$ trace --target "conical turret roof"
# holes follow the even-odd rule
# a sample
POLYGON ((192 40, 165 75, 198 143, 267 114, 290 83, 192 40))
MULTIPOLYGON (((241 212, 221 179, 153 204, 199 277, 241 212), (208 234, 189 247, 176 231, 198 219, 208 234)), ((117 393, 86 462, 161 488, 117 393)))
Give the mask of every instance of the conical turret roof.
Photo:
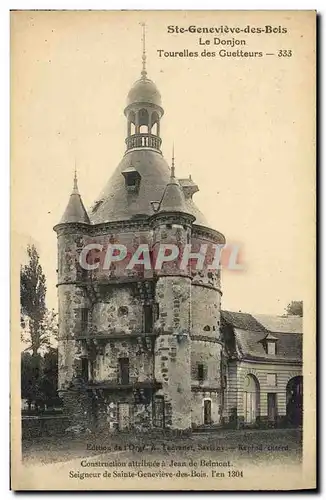
MULTIPOLYGON (((98 224, 106 222, 130 220, 140 216, 148 217, 153 214, 151 203, 154 200, 159 202, 163 197, 170 179, 171 170, 161 153, 154 151, 137 149, 129 152, 124 156, 104 188, 95 201, 92 208, 89 212, 92 224, 98 224), (141 179, 138 193, 132 195, 132 204, 125 186, 125 179, 122 173, 131 166, 131 163, 140 175, 141 179)), ((196 224, 204 226, 208 226, 207 220, 197 207, 191 197, 186 197, 187 213, 193 214, 196 218, 196 224)))
POLYGON ((189 214, 189 210, 187 206, 183 190, 175 176, 174 155, 174 147, 172 161, 171 174, 170 179, 166 187, 164 192, 159 206, 158 213, 167 212, 173 212, 189 214))
POLYGON ((174 172, 173 172, 163 194, 159 209, 159 212, 179 212, 188 213, 189 211, 186 205, 184 194, 182 189, 176 178, 174 176, 174 172))
POLYGON ((90 224, 90 220, 87 213, 82 200, 78 189, 77 178, 76 172, 75 172, 73 189, 67 206, 63 215, 60 221, 60 224, 73 223, 81 223, 90 224))

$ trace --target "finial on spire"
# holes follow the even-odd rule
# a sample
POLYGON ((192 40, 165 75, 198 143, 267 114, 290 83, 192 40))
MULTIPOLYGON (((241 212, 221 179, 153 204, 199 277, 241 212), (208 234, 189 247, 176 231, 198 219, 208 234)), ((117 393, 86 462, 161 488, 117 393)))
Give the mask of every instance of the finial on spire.
POLYGON ((145 23, 141 23, 142 29, 142 69, 141 73, 142 79, 146 79, 147 75, 146 66, 146 45, 145 30, 146 26, 145 23))
POLYGON ((69 201, 63 216, 62 217, 60 223, 61 224, 75 223, 90 224, 90 220, 78 190, 77 180, 77 176, 76 159, 75 161, 73 189, 69 199, 69 201))
POLYGON ((174 144, 173 142, 172 151, 172 159, 171 174, 171 178, 175 178, 175 165, 174 148, 174 144))
POLYGON ((78 187, 77 179, 77 175, 76 160, 75 160, 74 177, 73 189, 73 193, 78 194, 79 194, 78 187))

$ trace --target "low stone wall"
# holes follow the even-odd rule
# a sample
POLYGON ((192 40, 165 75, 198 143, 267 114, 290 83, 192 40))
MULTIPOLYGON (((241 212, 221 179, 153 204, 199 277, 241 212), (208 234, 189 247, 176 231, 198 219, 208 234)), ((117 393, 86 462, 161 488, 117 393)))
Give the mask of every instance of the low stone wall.
POLYGON ((51 415, 47 416, 26 416, 22 417, 22 439, 28 439, 41 436, 55 436, 64 435, 65 429, 71 425, 70 419, 65 415, 51 415))

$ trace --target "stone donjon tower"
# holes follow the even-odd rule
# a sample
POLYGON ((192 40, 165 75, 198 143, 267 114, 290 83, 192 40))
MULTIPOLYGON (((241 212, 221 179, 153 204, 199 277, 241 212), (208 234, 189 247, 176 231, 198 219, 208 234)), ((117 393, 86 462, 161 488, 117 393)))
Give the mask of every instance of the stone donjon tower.
POLYGON ((211 248, 226 241, 222 234, 208 227, 205 219, 192 200, 199 187, 190 179, 175 178, 174 158, 170 169, 161 152, 161 121, 164 113, 159 92, 155 84, 147 77, 145 52, 143 52, 143 65, 141 75, 129 92, 124 112, 127 124, 126 151, 121 161, 88 214, 78 191, 76 175, 72 193, 61 221, 54 229, 58 237, 59 362, 59 389, 66 411, 75 423, 84 421, 89 426, 111 431, 129 429, 141 430, 153 428, 187 429, 206 424, 219 424, 223 414, 222 349, 220 338, 220 303, 221 295, 220 272, 206 266, 201 270, 196 269, 197 259, 190 260, 190 265, 180 266, 180 259, 163 263, 160 269, 139 265, 129 269, 121 262, 112 262, 108 270, 103 267, 107 248, 113 244, 126 245, 129 258, 141 244, 149 245, 151 262, 155 262, 162 244, 177 244, 181 254, 187 247, 196 253, 203 245, 211 248), (99 245, 91 270, 85 270, 80 264, 80 254, 88 243, 99 245))

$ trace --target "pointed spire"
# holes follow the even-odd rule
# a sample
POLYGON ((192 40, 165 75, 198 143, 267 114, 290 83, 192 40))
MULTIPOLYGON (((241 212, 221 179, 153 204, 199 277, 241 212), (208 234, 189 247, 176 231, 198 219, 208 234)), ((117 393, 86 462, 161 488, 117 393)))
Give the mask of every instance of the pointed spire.
POLYGON ((173 141, 172 152, 172 158, 171 175, 171 179, 173 178, 174 180, 175 176, 175 165, 174 148, 174 143, 173 141))
POLYGON ((78 187, 77 174, 76 161, 75 159, 75 163, 74 178, 73 191, 71 191, 75 194, 79 194, 78 187))
POLYGON ((142 68, 141 75, 142 79, 146 79, 147 78, 146 61, 146 35, 145 30, 146 26, 145 23, 141 23, 142 29, 142 68))
POLYGON ((75 163, 74 177, 72 193, 71 193, 69 201, 63 216, 61 219, 60 224, 71 223, 81 223, 90 224, 90 221, 79 192, 78 187, 77 177, 76 162, 75 163))
POLYGON ((174 146, 173 142, 172 155, 171 174, 170 179, 166 187, 161 200, 158 212, 168 212, 189 213, 189 209, 187 207, 183 190, 175 176, 175 163, 174 146))

